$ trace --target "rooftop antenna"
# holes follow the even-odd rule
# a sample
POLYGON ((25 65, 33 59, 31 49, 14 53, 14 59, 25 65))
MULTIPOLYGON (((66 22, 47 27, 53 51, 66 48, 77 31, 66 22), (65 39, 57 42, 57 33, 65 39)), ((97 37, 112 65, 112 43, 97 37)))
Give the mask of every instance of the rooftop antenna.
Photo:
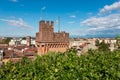
POLYGON ((58 20, 57 18, 56 23, 58 27, 58 32, 60 32, 60 17, 58 15, 58 20))

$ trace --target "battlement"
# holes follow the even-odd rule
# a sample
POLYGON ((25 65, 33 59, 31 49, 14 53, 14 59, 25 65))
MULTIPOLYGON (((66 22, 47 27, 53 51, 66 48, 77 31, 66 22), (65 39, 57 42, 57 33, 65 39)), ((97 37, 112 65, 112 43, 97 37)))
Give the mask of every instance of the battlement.
POLYGON ((40 23, 41 28, 42 26, 45 27, 49 27, 54 26, 54 22, 52 21, 47 21, 41 20, 40 23))
POLYGON ((56 33, 54 31, 54 22, 52 21, 47 21, 41 20, 43 21, 40 21, 39 29, 40 29, 38 33, 36 34, 37 38, 36 39, 37 41, 46 42, 69 42, 69 33, 67 33, 64 31, 56 33))
POLYGON ((47 21, 41 20, 39 23, 39 32, 48 31, 53 31, 54 27, 54 22, 52 21, 47 21))

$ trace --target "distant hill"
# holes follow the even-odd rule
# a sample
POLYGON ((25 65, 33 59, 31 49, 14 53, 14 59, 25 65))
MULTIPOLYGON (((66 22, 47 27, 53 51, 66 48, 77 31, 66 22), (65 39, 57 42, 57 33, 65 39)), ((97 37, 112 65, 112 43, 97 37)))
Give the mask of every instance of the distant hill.
POLYGON ((82 36, 78 35, 70 35, 70 38, 115 38, 116 35, 86 35, 82 36))

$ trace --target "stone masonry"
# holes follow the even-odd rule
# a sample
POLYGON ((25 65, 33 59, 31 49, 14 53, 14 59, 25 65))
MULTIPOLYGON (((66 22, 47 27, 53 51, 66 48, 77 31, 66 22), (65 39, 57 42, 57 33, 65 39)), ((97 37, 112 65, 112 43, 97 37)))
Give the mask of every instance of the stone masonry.
POLYGON ((60 32, 56 33, 54 31, 54 23, 52 20, 51 22, 42 20, 39 22, 39 31, 40 32, 36 33, 36 43, 39 56, 40 55, 47 53, 48 51, 55 52, 64 52, 68 49, 69 43, 69 33, 64 32, 60 32))

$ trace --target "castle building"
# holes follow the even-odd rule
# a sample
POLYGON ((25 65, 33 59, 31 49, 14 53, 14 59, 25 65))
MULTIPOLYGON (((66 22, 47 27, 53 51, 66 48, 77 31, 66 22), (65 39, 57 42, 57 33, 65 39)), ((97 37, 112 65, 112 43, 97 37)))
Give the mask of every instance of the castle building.
POLYGON ((48 51, 55 52, 64 52, 68 49, 69 45, 69 33, 63 32, 57 32, 59 33, 54 32, 54 23, 52 20, 51 22, 42 20, 39 22, 39 31, 40 32, 36 33, 36 43, 39 56, 40 55, 47 53, 48 51))

